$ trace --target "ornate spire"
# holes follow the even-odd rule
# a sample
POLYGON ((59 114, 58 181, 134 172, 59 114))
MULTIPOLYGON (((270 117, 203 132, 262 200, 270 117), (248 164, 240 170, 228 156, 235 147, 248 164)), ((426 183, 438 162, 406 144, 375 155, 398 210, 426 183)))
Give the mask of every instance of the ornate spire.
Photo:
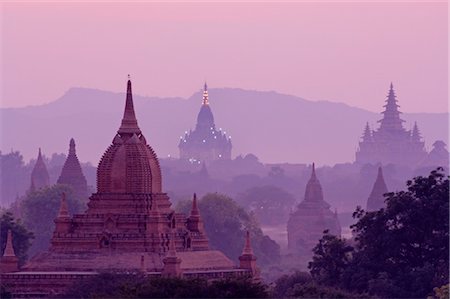
POLYGON ((11 229, 9 229, 7 235, 6 245, 5 250, 3 256, 4 257, 14 257, 16 256, 14 250, 13 246, 12 233, 11 229))
POLYGON ((312 171, 311 176, 307 184, 305 192, 305 196, 304 200, 307 201, 313 201, 317 202, 319 201, 323 201, 323 194, 320 182, 319 181, 316 176, 315 168, 315 164, 313 162, 312 167, 312 171))
POLYGON ((398 109, 399 105, 397 103, 396 97, 392 82, 391 81, 390 89, 386 100, 386 104, 382 107, 385 107, 385 111, 382 112, 384 119, 377 121, 381 123, 380 130, 384 130, 392 132, 397 131, 403 131, 404 129, 402 124, 405 120, 400 119, 400 113, 401 113, 398 109))
POLYGON ((411 136, 411 140, 414 142, 421 142, 421 136, 420 132, 418 128, 417 122, 415 122, 414 125, 411 136))
POLYGON ((66 199, 66 195, 63 191, 62 195, 60 207, 59 212, 57 218, 59 219, 63 219, 70 218, 69 211, 68 212, 68 207, 66 199))
POLYGON ((175 241, 174 243, 175 234, 173 230, 172 229, 172 233, 170 235, 169 245, 169 249, 167 253, 167 257, 175 257, 177 256, 176 252, 175 241))
POLYGON ((66 184, 72 186, 73 190, 77 197, 81 199, 86 199, 88 194, 87 187, 87 182, 82 170, 80 163, 77 157, 76 152, 75 142, 73 138, 71 138, 69 146, 69 150, 67 158, 64 164, 60 175, 57 181, 58 184, 66 184))
POLYGON ((363 142, 368 142, 372 141, 372 133, 368 122, 367 121, 366 125, 362 138, 363 142))
POLYGON ((370 194, 367 203, 367 210, 369 211, 373 211, 378 210, 384 207, 385 206, 384 199, 384 194, 388 192, 388 190, 386 184, 384 180, 382 169, 383 168, 379 167, 377 177, 370 194))
POLYGON ((206 81, 204 84, 203 93, 203 99, 202 104, 205 105, 209 105, 208 92, 207 85, 206 81))
POLYGON ((199 217, 200 215, 197 204, 197 198, 196 193, 194 193, 193 198, 192 207, 190 216, 193 217, 199 217))
POLYGON ((35 189, 39 189, 50 185, 50 180, 48 172, 42 156, 41 149, 42 148, 39 148, 38 155, 35 166, 34 167, 31 174, 31 185, 30 189, 35 190, 35 189))
POLYGON ((249 231, 247 231, 246 234, 246 236, 244 248, 242 254, 243 255, 253 255, 253 250, 251 246, 250 235, 249 231))
POLYGON ((139 135, 141 132, 138 126, 137 121, 135 114, 133 102, 132 91, 131 80, 128 80, 127 85, 127 90, 125 108, 123 117, 121 125, 118 131, 119 135, 126 134, 132 134, 134 133, 139 135))

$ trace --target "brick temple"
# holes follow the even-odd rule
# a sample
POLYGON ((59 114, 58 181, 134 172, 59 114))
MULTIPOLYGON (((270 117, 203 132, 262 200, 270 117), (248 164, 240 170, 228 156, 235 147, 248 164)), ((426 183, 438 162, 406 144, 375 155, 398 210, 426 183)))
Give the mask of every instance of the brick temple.
POLYGON ((341 232, 341 227, 338 218, 337 213, 330 210, 330 205, 324 199, 321 185, 316 175, 314 162, 311 175, 306 187, 304 198, 297 207, 295 211, 291 214, 287 224, 288 240, 288 248, 290 252, 307 256, 311 256, 313 247, 317 245, 318 241, 322 238, 324 230, 329 230, 330 234, 340 236, 341 232))
MULTIPOLYGON (((12 287, 13 293, 23 296, 35 296, 61 292, 77 278, 84 277, 103 271, 141 271, 151 276, 171 276, 200 277, 210 279, 257 275, 256 259, 250 246, 250 240, 248 234, 243 253, 238 266, 220 251, 210 249, 195 195, 190 215, 174 212, 169 197, 162 190, 162 177, 158 158, 148 143, 138 125, 133 104, 131 80, 128 80, 125 108, 120 128, 100 160, 97 171, 97 193, 90 195, 86 213, 69 216, 65 195, 62 195, 59 213, 55 221, 55 228, 49 250, 36 255, 19 271, 13 271, 1 274, 2 281, 12 287)), ((71 142, 68 161, 76 146, 71 142)), ((9 248, 7 260, 11 261, 11 252, 9 248)))

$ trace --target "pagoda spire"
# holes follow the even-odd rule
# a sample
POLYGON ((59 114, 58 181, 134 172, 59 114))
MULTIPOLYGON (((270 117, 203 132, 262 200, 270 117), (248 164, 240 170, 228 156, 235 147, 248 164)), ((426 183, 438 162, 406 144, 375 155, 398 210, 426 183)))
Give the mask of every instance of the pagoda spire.
POLYGON ((125 106, 124 113, 121 125, 118 131, 119 135, 126 134, 131 134, 129 135, 136 134, 138 135, 142 133, 141 132, 138 126, 137 121, 135 114, 132 93, 132 86, 129 74, 128 77, 127 88, 126 101, 125 106))
POLYGON ((363 142, 368 142, 372 141, 372 133, 368 122, 367 121, 362 138, 363 142))
POLYGON ((312 169, 311 176, 307 184, 305 192, 304 200, 308 202, 314 201, 315 202, 322 202, 323 200, 323 194, 321 185, 318 179, 317 178, 315 168, 315 163, 312 164, 312 169))
POLYGON ((191 217, 200 216, 200 215, 197 204, 197 197, 195 192, 193 196, 193 197, 191 213, 190 212, 191 217))
POLYGON ((7 235, 6 245, 3 256, 6 257, 14 257, 16 256, 14 250, 13 246, 12 233, 11 229, 9 229, 7 235))
POLYGON ((246 236, 244 248, 242 254, 243 255, 253 255, 253 250, 251 244, 250 238, 250 234, 248 230, 246 232, 246 236))
POLYGON ((414 124, 414 125, 411 136, 412 141, 415 142, 420 142, 421 140, 421 135, 416 121, 414 124))
POLYGON ((68 207, 66 199, 66 195, 64 191, 62 194, 62 195, 60 207, 59 212, 57 218, 62 219, 70 218, 69 214, 68 207))
POLYGON ((42 156, 41 148, 39 148, 38 152, 38 156, 35 164, 31 174, 31 184, 30 188, 32 191, 37 190, 41 188, 46 187, 50 185, 50 180, 48 171, 42 156))
POLYGON ((75 142, 73 138, 70 139, 69 148, 69 155, 76 155, 75 142))
POLYGON ((373 211, 378 210, 384 207, 385 206, 384 199, 384 194, 389 192, 388 191, 383 175, 382 167, 381 166, 378 168, 378 172, 376 180, 374 184, 371 192, 367 201, 367 210, 369 211, 373 211))
POLYGON ((202 104, 205 105, 209 105, 208 90, 206 81, 205 80, 203 91, 203 97, 202 104))
POLYGON ((381 123, 380 130, 385 130, 391 132, 400 131, 404 131, 403 124, 404 120, 400 119, 400 114, 401 112, 397 109, 400 107, 397 103, 396 97, 394 89, 392 82, 391 81, 389 93, 386 100, 386 104, 384 105, 385 111, 382 112, 384 118, 377 122, 381 123))

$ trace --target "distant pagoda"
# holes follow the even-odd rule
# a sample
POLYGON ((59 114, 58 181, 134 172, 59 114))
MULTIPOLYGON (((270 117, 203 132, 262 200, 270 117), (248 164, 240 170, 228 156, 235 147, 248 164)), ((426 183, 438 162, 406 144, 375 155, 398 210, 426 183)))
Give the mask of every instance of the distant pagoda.
POLYGON ((307 255, 312 254, 311 251, 321 238, 324 230, 329 230, 330 233, 339 236, 341 233, 341 227, 336 212, 333 213, 330 209, 330 205, 324 200, 322 189, 320 182, 317 178, 315 170, 315 166, 313 163, 311 176, 307 184, 303 201, 298 205, 296 210, 291 214, 287 224, 288 240, 288 247, 291 252, 300 253, 307 255))
POLYGON ((50 185, 50 181, 49 174, 41 153, 41 149, 39 147, 38 155, 37 159, 31 174, 31 180, 30 191, 35 191, 48 186, 50 185))
POLYGON ((371 192, 367 201, 367 211, 375 211, 385 207, 385 201, 384 194, 389 192, 388 191, 386 184, 384 180, 382 169, 383 168, 379 167, 377 177, 371 192))
POLYGON ((205 161, 224 160, 230 160, 232 146, 230 137, 227 138, 226 134, 219 129, 218 131, 215 125, 212 111, 209 104, 207 84, 205 83, 203 91, 203 99, 201 108, 197 118, 197 122, 195 131, 185 132, 185 135, 180 137, 179 147, 180 153, 180 159, 189 161, 192 163, 200 163, 205 161))
POLYGON ((415 123, 412 131, 408 131, 404 129, 403 124, 404 120, 400 119, 400 113, 392 83, 391 83, 385 106, 385 111, 382 112, 383 118, 379 120, 380 126, 378 130, 371 130, 367 122, 361 141, 359 143, 359 147, 356 153, 356 163, 367 164, 374 164, 381 163, 385 165, 391 163, 405 165, 417 165, 427 154, 417 123, 415 123))
POLYGON ((73 189, 74 194, 81 199, 87 199, 88 194, 87 187, 87 182, 82 170, 81 166, 76 154, 75 143, 73 137, 70 142, 68 155, 63 167, 60 175, 57 181, 58 184, 65 184, 70 185, 73 189))

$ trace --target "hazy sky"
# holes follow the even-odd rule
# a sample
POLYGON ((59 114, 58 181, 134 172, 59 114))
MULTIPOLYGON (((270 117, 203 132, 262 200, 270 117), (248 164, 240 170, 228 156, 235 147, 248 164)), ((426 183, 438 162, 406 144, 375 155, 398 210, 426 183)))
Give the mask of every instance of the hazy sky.
POLYGON ((303 97, 307 99, 337 101, 379 112, 390 82, 394 82, 403 112, 448 112, 448 44, 447 3, 391 3, 357 3, 353 2, 325 3, 210 3, 206 2, 180 3, 55 3, 9 3, 2 4, 1 22, 1 107, 17 107, 54 101, 72 86, 88 87, 121 92, 128 73, 132 75, 136 93, 142 95, 187 97, 200 88, 205 78, 211 87, 236 87, 259 90, 274 90, 303 97))

